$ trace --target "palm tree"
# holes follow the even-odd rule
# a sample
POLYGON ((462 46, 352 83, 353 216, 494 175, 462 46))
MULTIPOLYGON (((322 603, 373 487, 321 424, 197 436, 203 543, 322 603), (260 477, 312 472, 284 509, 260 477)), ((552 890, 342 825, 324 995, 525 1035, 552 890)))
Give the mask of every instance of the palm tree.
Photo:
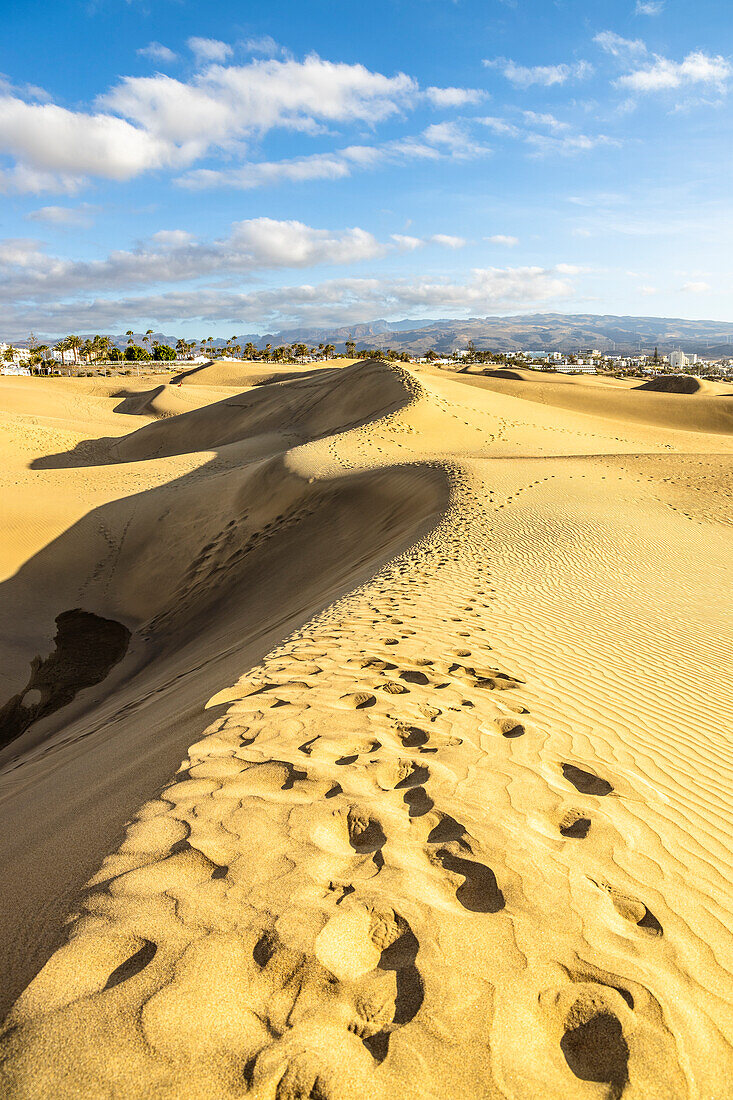
POLYGON ((324 347, 325 359, 329 359, 335 350, 335 346, 331 344, 325 344, 324 347))
POLYGON ((143 341, 146 346, 149 350, 150 339, 153 333, 153 329, 148 329, 143 337, 143 341))
POLYGON ((82 342, 79 336, 71 335, 67 339, 67 346, 73 353, 75 366, 78 368, 78 351, 81 346, 82 342))
POLYGON ((61 368, 65 367, 65 353, 67 349, 66 339, 64 338, 54 344, 53 350, 58 352, 61 356, 61 368))
POLYGON ((345 342, 346 353, 349 358, 355 358, 356 345, 353 339, 345 342))
POLYGON ((125 334, 128 338, 127 342, 128 346, 132 345, 134 341, 134 334, 132 330, 127 330, 126 334, 125 334))

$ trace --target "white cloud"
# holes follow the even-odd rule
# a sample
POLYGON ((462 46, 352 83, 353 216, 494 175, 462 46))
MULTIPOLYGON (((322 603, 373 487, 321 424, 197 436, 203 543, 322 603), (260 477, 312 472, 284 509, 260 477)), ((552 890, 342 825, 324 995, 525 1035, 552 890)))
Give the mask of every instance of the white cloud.
POLYGON ((488 151, 487 147, 477 142, 471 137, 467 128, 460 123, 450 121, 429 125, 422 134, 425 140, 431 146, 445 147, 449 150, 452 157, 459 159, 467 159, 485 155, 488 151))
POLYGON ((427 87, 425 94, 429 101, 436 107, 445 108, 476 104, 485 98, 486 93, 481 90, 456 87, 427 87))
POLYGON ((684 284, 681 288, 682 292, 689 293, 700 294, 708 291, 712 288, 706 282, 698 281, 692 281, 684 284))
POLYGON ((495 235, 485 238, 488 242, 507 247, 514 247, 519 244, 519 240, 517 237, 503 234, 495 234, 495 235))
POLYGON ((255 53, 270 57, 273 57, 286 54, 287 51, 281 46, 269 35, 250 38, 241 43, 243 50, 248 53, 255 53))
POLYGON ((83 203, 75 207, 67 207, 55 205, 45 206, 30 212, 26 216, 26 220, 43 223, 54 226, 71 227, 81 227, 90 225, 92 221, 92 214, 96 208, 89 204, 83 203))
POLYGON ((485 126, 498 136, 517 137, 520 135, 520 130, 513 124, 509 123, 505 120, 500 118, 489 116, 485 116, 474 119, 475 122, 485 126))
POLYGON ((156 168, 187 167, 208 152, 220 150, 241 160, 247 139, 260 138, 275 126, 316 133, 333 124, 361 123, 374 124, 417 104, 421 96, 416 81, 402 73, 389 77, 361 66, 327 62, 312 54, 304 60, 254 60, 243 66, 209 65, 186 83, 164 74, 125 78, 98 99, 96 112, 73 111, 50 103, 26 102, 16 91, 0 85, 0 153, 16 161, 0 171, 0 192, 59 190, 71 194, 93 176, 122 181, 156 168))
POLYGON ((467 244, 466 240, 462 237, 439 233, 433 235, 430 239, 432 242, 448 248, 454 250, 462 248, 467 244))
POLYGON ((226 61, 233 53, 232 47, 223 41, 194 36, 187 39, 187 45, 195 57, 197 63, 221 63, 226 61))
POLYGON ((420 135, 399 139, 372 146, 353 145, 328 153, 307 155, 273 162, 256 162, 230 169, 200 169, 189 171, 176 181, 180 186, 194 190, 225 186, 246 190, 288 182, 303 182, 322 179, 334 180, 348 177, 356 170, 370 170, 382 164, 404 165, 422 160, 456 159, 460 161, 486 156, 491 152, 488 146, 472 140, 465 128, 459 124, 447 122, 430 126, 420 135))
POLYGON ((499 58, 494 60, 486 60, 482 63, 488 67, 498 67, 509 81, 517 86, 525 88, 535 84, 545 86, 561 85, 571 80, 581 80, 590 76, 593 71, 592 65, 584 60, 571 64, 562 63, 548 66, 524 66, 510 59, 499 58))
POLYGON ((661 14, 664 8, 664 0, 637 0, 635 11, 635 15, 642 15, 653 16, 661 14))
MULTIPOLYGON (((466 242, 460 237, 441 233, 425 238, 394 233, 388 242, 380 242, 370 233, 358 227, 337 231, 318 229, 297 221, 280 221, 264 217, 233 223, 227 236, 209 241, 198 240, 189 231, 163 229, 131 251, 116 250, 100 261, 73 261, 49 255, 35 238, 17 238, 0 241, 0 291, 5 298, 33 302, 39 305, 75 295, 196 281, 214 275, 230 280, 236 276, 250 277, 258 272, 312 267, 325 264, 351 264, 382 257, 392 250, 410 251, 429 243, 452 249, 462 248, 466 242)), ((67 208, 49 207, 37 213, 57 224, 69 224, 59 213, 67 208)))
POLYGON ((314 228, 298 221, 281 221, 263 217, 233 223, 228 237, 202 242, 183 230, 161 230, 136 250, 111 252, 105 260, 75 261, 49 256, 36 241, 29 239, 0 241, 0 287, 4 293, 19 299, 46 300, 69 294, 189 281, 214 274, 227 276, 288 268, 304 268, 324 264, 348 264, 380 257, 391 248, 363 229, 356 227, 336 232, 314 228))
POLYGON ((613 146, 619 144, 616 140, 602 134, 595 135, 577 134, 565 134, 561 137, 535 133, 528 133, 525 140, 531 147, 536 155, 558 154, 562 156, 570 156, 590 151, 603 146, 613 146))
POLYGON ((560 133, 568 130, 571 128, 569 124, 559 120, 551 114, 547 113, 538 113, 534 111, 526 110, 523 115, 527 123, 531 125, 537 125, 546 127, 553 133, 560 133))
MULTIPOLYGON (((510 310, 527 310, 548 302, 561 302, 573 295, 573 284, 553 270, 536 267, 474 269, 466 279, 418 277, 412 279, 350 278, 241 293, 215 288, 196 288, 113 300, 101 298, 80 302, 56 301, 44 308, 44 326, 47 331, 109 331, 123 324, 175 324, 191 320, 256 325, 265 330, 300 324, 337 324, 352 323, 376 316, 432 315, 436 310, 442 315, 490 314, 510 310)), ((7 334, 22 334, 38 322, 38 311, 15 301, 0 311, 0 323, 7 334)))
POLYGON ((177 54, 167 47, 157 42, 151 42, 148 45, 137 50, 138 55, 145 57, 153 61, 169 64, 177 60, 177 54))
POLYGON ((415 80, 401 73, 391 78, 357 65, 327 62, 312 54, 303 61, 255 60, 243 66, 212 65, 196 75, 190 84, 159 74, 153 77, 126 78, 99 100, 102 106, 135 122, 153 135, 182 147, 202 150, 216 145, 229 146, 251 136, 259 136, 276 127, 316 132, 327 122, 378 122, 413 104, 419 91, 415 80))
POLYGON ((0 151, 17 159, 20 172, 15 180, 5 177, 20 190, 40 190, 58 177, 64 189, 73 191, 88 174, 118 180, 128 179, 147 169, 178 163, 180 153, 171 143, 122 119, 106 114, 89 114, 71 111, 53 104, 27 103, 13 96, 0 96, 0 151), (36 179, 41 186, 33 186, 36 179))
POLYGON ((412 251, 422 246, 425 242, 420 238, 403 234, 392 234, 391 239, 397 244, 400 249, 412 251))
POLYGON ((641 39, 631 39, 625 38, 612 31, 607 30, 596 35, 592 40, 606 52, 617 57, 626 57, 637 54, 641 55, 647 53, 647 47, 641 39))
POLYGON ((658 289, 652 286, 647 285, 643 285, 638 288, 639 293, 645 296, 651 296, 658 293, 658 289))
POLYGON ((733 73, 733 68, 728 60, 720 55, 712 56, 699 51, 694 51, 686 56, 680 63, 655 54, 653 64, 622 76, 616 81, 617 86, 643 93, 675 89, 685 86, 701 85, 714 86, 720 91, 724 90, 728 81, 733 73))

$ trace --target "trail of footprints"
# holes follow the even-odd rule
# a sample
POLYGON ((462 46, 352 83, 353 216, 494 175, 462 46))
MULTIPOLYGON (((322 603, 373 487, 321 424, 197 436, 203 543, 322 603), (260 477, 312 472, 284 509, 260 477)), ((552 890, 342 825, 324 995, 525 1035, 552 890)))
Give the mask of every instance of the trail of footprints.
MULTIPOLYGON (((648 1095, 635 1036, 653 1030, 652 1049, 668 1062, 655 1097, 687 1095, 672 1040, 652 992, 568 951, 564 963, 552 876, 536 871, 537 897, 532 896, 526 839, 513 823, 512 798, 551 786, 560 805, 542 858, 592 837, 601 801, 618 797, 610 781, 567 759, 545 778, 531 773, 521 755, 535 738, 519 679, 492 665, 485 624, 492 593, 484 565, 466 554, 465 540, 476 537, 458 513, 450 517, 452 538, 430 538, 281 646, 237 685, 236 698, 196 745, 173 782, 130 823, 124 841, 95 876, 63 946, 18 1000, 3 1041, 6 1088, 27 1096, 38 1077, 39 1051, 70 1046, 62 1085, 49 1069, 48 1095, 142 1095, 134 1082, 145 1081, 149 1095, 253 1096, 276 1100, 419 1096, 423 1086, 470 1064, 475 1097, 500 1095, 491 1061, 492 1012, 471 1023, 466 1044, 439 1042, 442 989, 459 979, 476 1005, 494 988, 498 1027, 505 1002, 535 970, 556 975, 552 984, 525 997, 542 1037, 528 1041, 527 1061, 506 1071, 521 1076, 538 1057, 545 1096, 563 1096, 580 1082, 596 1083, 598 1096, 648 1095), (421 608, 446 606, 440 641, 423 635, 421 608), (75 1082, 73 1063, 92 1065, 93 1081, 75 1082), (460 821, 453 804, 471 807, 472 827, 460 821), (413 1044, 427 1077, 413 1079, 413 1044)), ((660 941, 663 927, 644 903, 589 873, 584 877, 600 914, 607 903, 631 934, 660 941)))

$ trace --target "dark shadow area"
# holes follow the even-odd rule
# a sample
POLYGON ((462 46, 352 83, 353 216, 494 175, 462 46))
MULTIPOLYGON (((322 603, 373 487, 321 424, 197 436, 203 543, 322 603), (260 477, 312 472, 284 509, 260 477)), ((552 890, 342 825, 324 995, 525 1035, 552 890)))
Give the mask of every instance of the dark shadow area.
POLYGON ((685 375, 679 376, 668 376, 652 379, 632 388, 636 390, 678 394, 693 394, 698 392, 702 387, 701 381, 697 377, 685 375))
POLYGON ((186 379, 196 374, 202 370, 211 366, 213 360, 209 360, 203 363, 198 364, 185 371, 183 371, 176 375, 172 376, 171 381, 172 384, 182 383, 186 379))
POLYGON ((29 679, 23 690, 11 698, 0 710, 0 748, 4 748, 38 720, 51 714, 70 703, 81 690, 99 683, 106 678, 109 672, 126 655, 131 635, 124 624, 78 609, 61 613, 55 620, 57 628, 54 651, 44 660, 39 655, 32 660, 29 679))
POLYGON ((465 881, 456 891, 456 898, 464 908, 472 912, 483 913, 496 913, 503 909, 506 903, 502 892, 499 888, 493 871, 485 865, 455 856, 446 849, 442 849, 437 852, 437 859, 445 869, 464 877, 465 881))
POLYGON ((108 979, 103 991, 111 989, 140 973, 153 959, 157 950, 157 945, 151 941, 146 941, 137 952, 115 969, 108 979))
POLYGON ((609 1012, 603 1012, 568 1030, 561 1040, 560 1045, 568 1065, 577 1078, 582 1080, 606 1084, 610 1086, 613 1099, 621 1096, 628 1080, 628 1063, 629 1051, 619 1020, 609 1012))
POLYGON ((145 415, 148 404, 165 390, 165 385, 161 384, 148 391, 121 390, 112 394, 113 397, 122 399, 119 404, 115 406, 114 412, 129 415, 145 415))
POLYGON ((585 794, 601 796, 607 795, 613 791, 613 786, 606 780, 585 771, 571 764, 563 764, 562 769, 564 777, 579 791, 585 794))

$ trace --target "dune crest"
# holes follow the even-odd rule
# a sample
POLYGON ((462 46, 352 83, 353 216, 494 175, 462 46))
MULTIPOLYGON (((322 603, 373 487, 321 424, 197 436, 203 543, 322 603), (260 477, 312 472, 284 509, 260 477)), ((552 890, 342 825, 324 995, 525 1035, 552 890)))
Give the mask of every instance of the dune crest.
POLYGON ((0 853, 46 912, 22 933, 46 944, 23 970, 4 1030, 0 1075, 5 1095, 301 1098, 488 1097, 666 1098, 724 1096, 733 1070, 733 983, 730 976, 731 774, 726 736, 733 714, 725 683, 732 627, 717 582, 731 566, 729 522, 733 463, 729 398, 690 395, 674 413, 658 403, 681 398, 591 384, 528 394, 525 379, 460 377, 365 362, 263 383, 161 419, 149 402, 169 399, 167 389, 99 417, 100 435, 25 454, 42 485, 56 478, 95 502, 50 543, 25 556, 4 586, 14 614, 24 607, 28 620, 6 691, 15 696, 49 633, 49 561, 64 572, 54 598, 121 623, 132 633, 129 651, 104 681, 14 739, 2 776, 4 803, 34 861, 55 862, 48 789, 70 795, 55 817, 86 812, 71 784, 91 783, 100 836, 73 836, 71 868, 43 884, 20 858, 0 853))

